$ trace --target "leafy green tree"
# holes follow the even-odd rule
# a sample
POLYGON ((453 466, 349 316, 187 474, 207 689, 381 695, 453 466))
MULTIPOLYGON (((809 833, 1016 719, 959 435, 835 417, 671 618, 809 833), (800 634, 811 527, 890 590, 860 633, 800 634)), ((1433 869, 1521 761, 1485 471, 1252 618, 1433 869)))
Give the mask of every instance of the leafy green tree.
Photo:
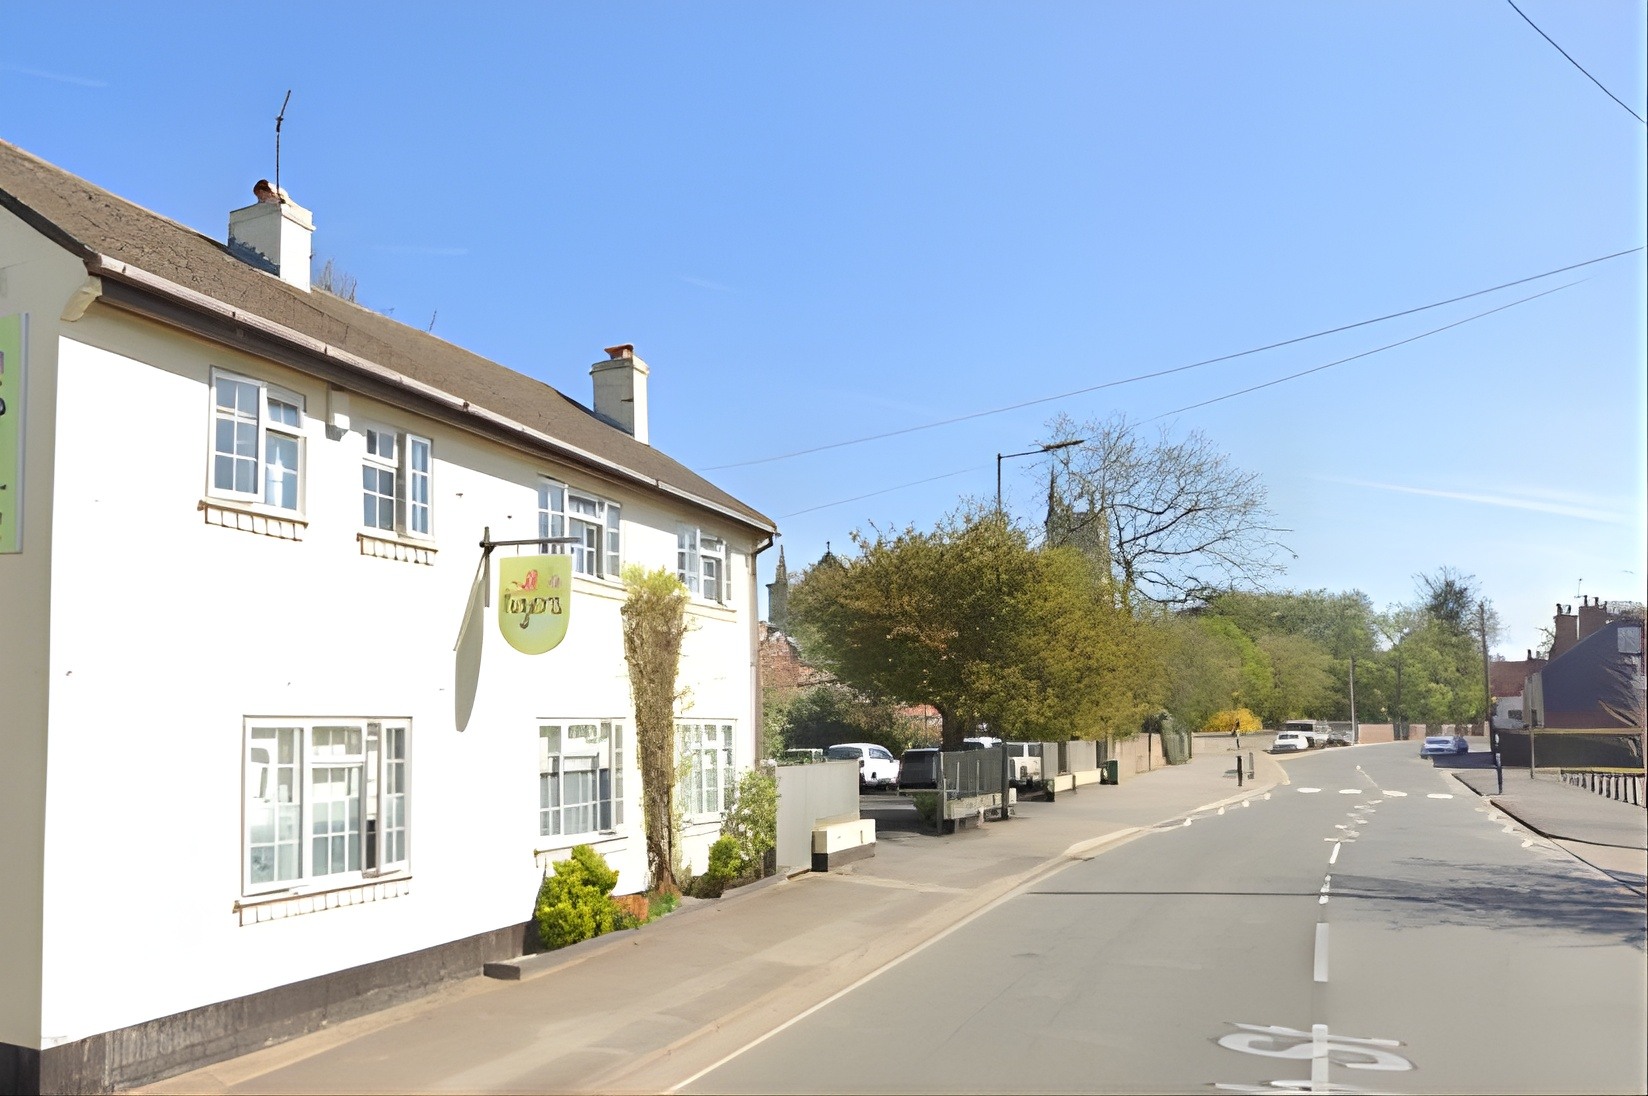
POLYGON ((1255 642, 1269 667, 1271 688, 1266 693, 1255 699, 1265 726, 1279 727, 1290 718, 1336 716, 1348 703, 1344 679, 1335 673, 1338 664, 1324 647, 1306 636, 1282 633, 1260 635, 1255 642))
POLYGON ((1116 602, 1109 576, 1098 571, 1081 553, 1066 549, 1032 551, 1025 533, 989 511, 977 510, 947 519, 931 532, 855 534, 856 556, 812 567, 790 591, 791 623, 808 658, 856 690, 878 698, 931 705, 940 713, 943 745, 951 749, 983 721, 1016 738, 1095 736, 1137 727, 1141 715, 1155 708, 1161 667, 1148 636, 1116 602))

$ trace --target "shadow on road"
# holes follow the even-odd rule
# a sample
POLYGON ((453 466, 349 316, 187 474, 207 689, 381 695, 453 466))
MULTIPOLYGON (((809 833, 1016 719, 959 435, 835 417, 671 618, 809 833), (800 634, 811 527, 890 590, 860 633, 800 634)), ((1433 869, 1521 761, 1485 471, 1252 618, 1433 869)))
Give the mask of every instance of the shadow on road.
POLYGON ((1456 769, 1495 769, 1494 756, 1491 752, 1473 752, 1461 755, 1438 755, 1430 758, 1435 768, 1456 769))
POLYGON ((1333 898, 1389 903, 1393 928, 1417 923, 1499 927, 1503 931, 1541 932, 1555 927, 1614 939, 1642 950, 1648 945, 1641 897, 1626 890, 1575 878, 1571 870, 1559 867, 1510 869, 1487 865, 1475 865, 1414 856, 1392 864, 1392 874, 1380 877, 1336 873, 1333 878, 1333 898))

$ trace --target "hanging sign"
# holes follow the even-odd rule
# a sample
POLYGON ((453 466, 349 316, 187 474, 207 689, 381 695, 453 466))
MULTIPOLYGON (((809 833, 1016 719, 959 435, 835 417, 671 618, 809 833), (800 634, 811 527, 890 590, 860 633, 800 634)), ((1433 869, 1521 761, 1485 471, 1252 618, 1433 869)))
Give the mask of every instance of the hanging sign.
POLYGON ((510 645, 525 654, 541 654, 553 649, 564 639, 567 630, 571 580, 571 557, 567 555, 538 555, 534 556, 502 556, 497 559, 499 580, 497 604, 500 630, 510 645))
POLYGON ((0 317, 0 553, 17 553, 22 551, 21 533, 22 499, 24 349, 26 326, 24 314, 0 317))

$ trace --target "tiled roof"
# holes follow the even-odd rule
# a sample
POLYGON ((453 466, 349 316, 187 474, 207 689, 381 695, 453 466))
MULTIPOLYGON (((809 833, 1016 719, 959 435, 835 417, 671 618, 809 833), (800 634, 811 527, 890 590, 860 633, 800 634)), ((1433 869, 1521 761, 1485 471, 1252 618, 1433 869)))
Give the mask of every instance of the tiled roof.
POLYGON ((6 142, 0 140, 0 205, 69 251, 90 262, 104 256, 353 355, 617 465, 642 482, 655 482, 721 508, 758 529, 774 530, 773 521, 659 451, 598 419, 591 410, 550 386, 419 330, 322 291, 304 292, 233 257, 223 243, 120 198, 6 142))

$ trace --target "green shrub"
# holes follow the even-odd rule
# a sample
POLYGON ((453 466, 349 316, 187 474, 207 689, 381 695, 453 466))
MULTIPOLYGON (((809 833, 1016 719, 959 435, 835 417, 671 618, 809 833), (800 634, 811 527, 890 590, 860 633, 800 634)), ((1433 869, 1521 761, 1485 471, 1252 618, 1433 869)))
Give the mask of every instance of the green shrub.
POLYGON ((919 818, 924 825, 938 826, 938 819, 939 797, 937 792, 916 792, 911 794, 912 801, 919 818))
POLYGON ((553 864, 551 874, 546 874, 541 885, 535 909, 535 919, 541 940, 547 949, 553 950, 621 928, 634 927, 638 922, 619 908, 609 896, 619 877, 590 845, 577 845, 571 852, 570 858, 553 864))
POLYGON ((748 875, 758 878, 763 874, 766 854, 775 847, 778 812, 778 793, 776 776, 762 769, 752 769, 741 777, 736 787, 734 803, 728 811, 722 833, 734 840, 744 864, 736 877, 748 875))
POLYGON ((704 874, 694 877, 689 888, 689 893, 698 898, 719 898, 729 885, 746 875, 746 867, 736 839, 730 836, 721 836, 710 847, 707 869, 704 874))

